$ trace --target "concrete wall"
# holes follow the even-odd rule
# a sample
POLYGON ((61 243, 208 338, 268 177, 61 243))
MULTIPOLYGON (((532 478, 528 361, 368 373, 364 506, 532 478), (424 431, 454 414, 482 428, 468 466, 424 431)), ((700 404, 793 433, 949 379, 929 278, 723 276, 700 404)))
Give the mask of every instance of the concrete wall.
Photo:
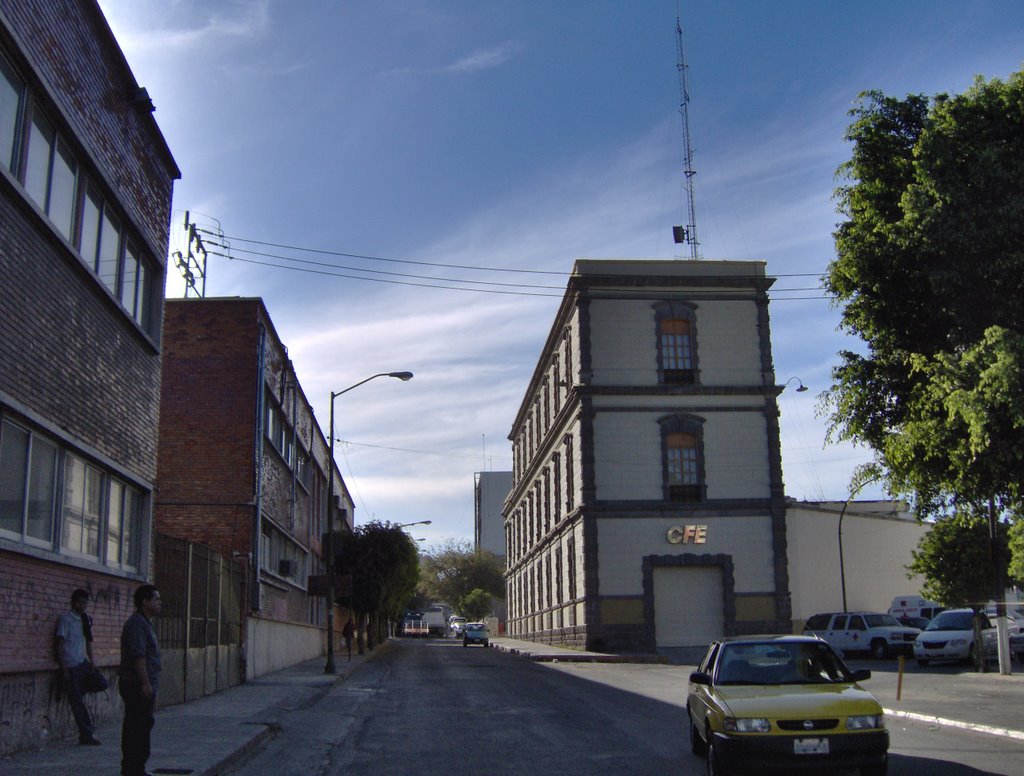
MULTIPOLYGON (((847 609, 886 612, 895 596, 918 592, 923 581, 920 577, 908 578, 907 566, 912 560, 912 552, 927 529, 904 510, 906 506, 896 502, 862 502, 852 501, 846 511, 842 522, 847 609)), ((790 502, 786 515, 790 583, 793 605, 793 629, 800 629, 807 618, 818 612, 842 611, 843 603, 839 553, 838 524, 843 502, 790 502)))
POLYGON ((268 673, 326 654, 326 631, 320 627, 257 618, 250 615, 246 622, 246 681, 268 673))

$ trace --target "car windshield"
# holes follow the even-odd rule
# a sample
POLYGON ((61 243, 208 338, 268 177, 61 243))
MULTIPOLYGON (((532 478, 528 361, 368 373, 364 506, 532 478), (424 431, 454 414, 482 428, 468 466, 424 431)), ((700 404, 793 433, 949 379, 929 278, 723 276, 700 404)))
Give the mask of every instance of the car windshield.
POLYGON ((481 631, 485 630, 485 626, 480 625, 471 624, 466 626, 465 631, 481 631))
POLYGON ((926 626, 926 631, 954 631, 973 630, 973 625, 972 620, 973 616, 971 612, 951 612, 947 611, 939 614, 926 626))
POLYGON ((864 616, 866 622, 868 627, 891 626, 895 626, 899 627, 900 623, 892 615, 886 614, 869 614, 864 616))
POLYGON ((852 675, 835 652, 824 643, 808 642, 766 642, 756 643, 723 644, 718 669, 716 685, 759 685, 822 684, 854 681, 852 675))

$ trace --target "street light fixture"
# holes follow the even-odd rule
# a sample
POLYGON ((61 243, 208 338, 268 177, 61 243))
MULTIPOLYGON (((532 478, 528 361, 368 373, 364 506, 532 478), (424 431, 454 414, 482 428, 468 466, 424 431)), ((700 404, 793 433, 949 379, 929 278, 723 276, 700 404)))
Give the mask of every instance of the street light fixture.
POLYGON ((327 618, 327 656, 325 670, 326 675, 336 673, 334 654, 334 617, 335 595, 334 564, 334 468, 335 468, 333 451, 334 439, 334 402, 335 398, 379 377, 389 377, 396 378, 404 382, 412 379, 414 375, 408 371, 401 371, 375 374, 347 388, 330 394, 329 447, 329 462, 330 463, 328 497, 327 570, 327 593, 328 597, 327 618))
POLYGON ((428 520, 417 521, 404 524, 400 524, 396 527, 403 528, 418 525, 430 525, 433 521, 428 519, 428 520))
POLYGON ((798 392, 806 392, 808 389, 803 383, 799 377, 794 376, 788 379, 783 385, 782 390, 785 390, 788 385, 795 380, 798 382, 798 386, 795 390, 798 392))

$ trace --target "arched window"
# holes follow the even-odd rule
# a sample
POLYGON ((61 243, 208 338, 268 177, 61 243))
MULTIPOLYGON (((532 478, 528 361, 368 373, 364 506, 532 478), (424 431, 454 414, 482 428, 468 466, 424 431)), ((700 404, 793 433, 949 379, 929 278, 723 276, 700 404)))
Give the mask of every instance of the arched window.
POLYGON ((671 384, 689 384, 698 382, 696 342, 696 308, 691 304, 679 302, 661 302, 654 305, 657 328, 657 349, 659 382, 671 384))
POLYGON ((663 486, 666 500, 681 502, 696 502, 703 501, 705 488, 702 437, 702 420, 692 416, 672 415, 660 420, 662 435, 663 457, 663 486))

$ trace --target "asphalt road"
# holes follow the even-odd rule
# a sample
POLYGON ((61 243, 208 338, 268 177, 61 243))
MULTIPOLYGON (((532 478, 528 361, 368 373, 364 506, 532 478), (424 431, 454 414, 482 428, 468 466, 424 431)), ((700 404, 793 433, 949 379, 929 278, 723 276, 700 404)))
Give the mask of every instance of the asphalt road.
MULTIPOLYGON (((232 772, 236 776, 355 776, 421 774, 622 774, 631 776, 704 773, 704 761, 690 754, 684 727, 687 666, 616 664, 533 663, 521 657, 476 647, 464 648, 454 640, 403 640, 311 706, 280 711, 272 721, 280 730, 266 747, 232 772)), ((899 719, 890 721, 892 740, 890 775, 1017 774, 1024 772, 1024 741, 899 719)), ((882 696, 894 679, 881 664, 866 665, 879 673, 873 680, 882 696)), ((1006 699, 1020 707, 1019 697, 1006 699)))

